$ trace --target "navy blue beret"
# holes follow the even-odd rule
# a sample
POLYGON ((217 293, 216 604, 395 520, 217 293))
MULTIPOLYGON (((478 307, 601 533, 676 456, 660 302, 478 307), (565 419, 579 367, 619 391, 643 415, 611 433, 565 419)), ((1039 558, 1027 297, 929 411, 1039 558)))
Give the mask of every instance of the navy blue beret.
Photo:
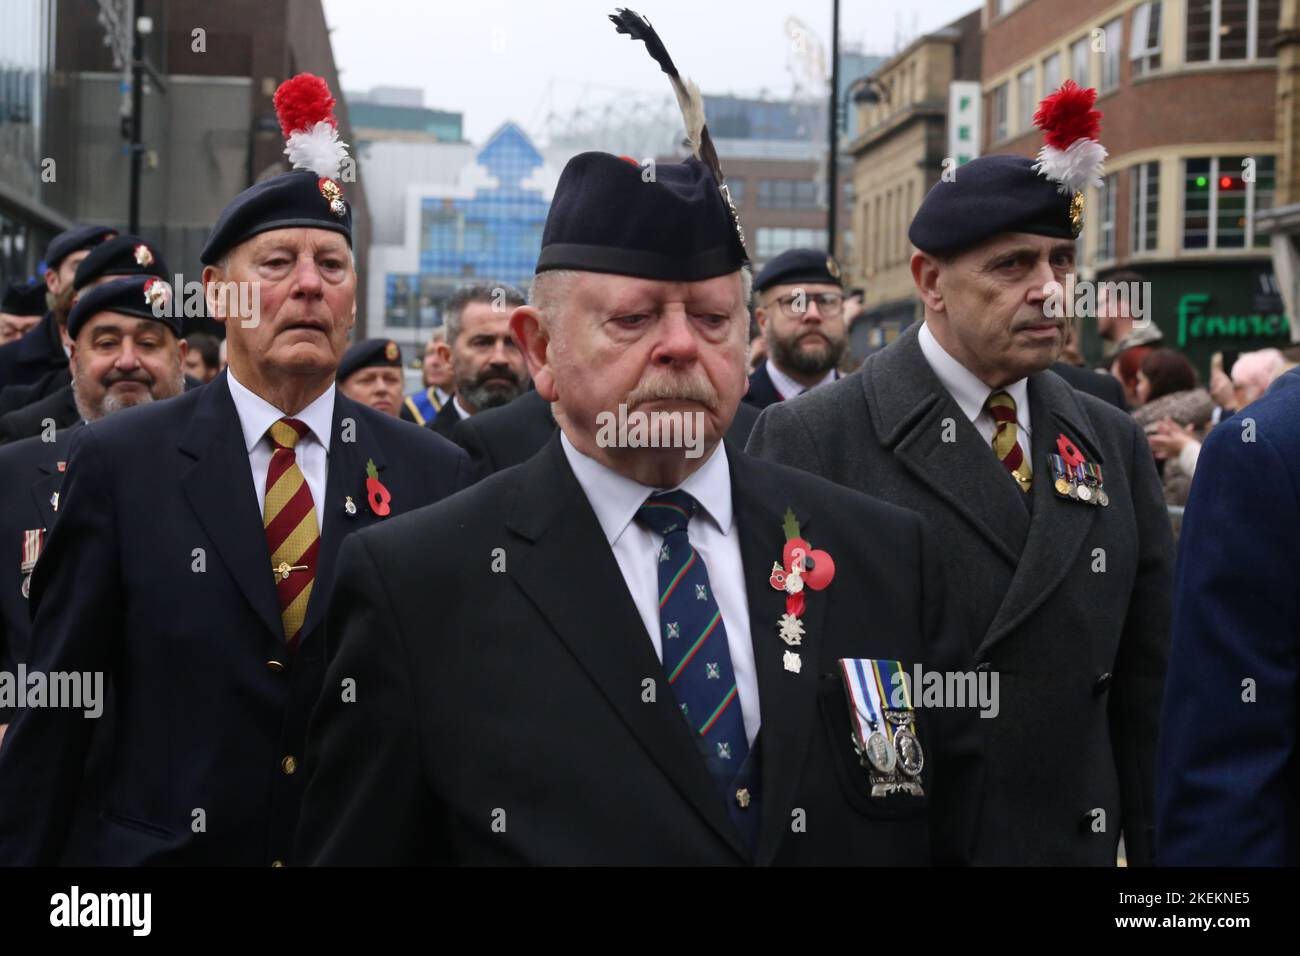
POLYGON ((214 265, 231 250, 253 236, 276 229, 306 227, 330 230, 342 234, 352 246, 352 213, 350 204, 342 197, 341 188, 333 180, 323 179, 310 171, 296 169, 255 184, 242 192, 225 208, 214 227, 199 258, 204 265, 214 265))
POLYGON ((336 374, 337 381, 343 381, 354 373, 366 368, 381 366, 402 368, 400 349, 395 341, 382 338, 372 338, 359 341, 351 345, 344 354, 336 374))
POLYGON ((784 251, 771 259, 759 273, 755 280, 754 287, 759 292, 776 285, 796 283, 821 283, 841 285, 841 270, 837 262, 823 250, 804 248, 797 248, 784 251))
POLYGON ((17 316, 30 316, 43 315, 47 310, 46 287, 43 282, 31 283, 15 281, 9 284, 0 303, 0 312, 17 316))
POLYGON ((1034 160, 1024 156, 990 155, 977 158, 957 167, 953 181, 940 180, 926 194, 909 228, 908 238, 916 248, 929 253, 950 254, 975 245, 997 234, 1017 232, 1063 239, 1075 239, 1081 226, 1081 211, 1078 229, 1071 223, 1071 195, 1058 192, 1058 184, 1033 171, 1034 160))
POLYGON ((571 158, 560 175, 547 217, 536 272, 567 269, 618 274, 666 281, 698 281, 736 272, 748 261, 737 222, 710 170, 693 156, 680 163, 660 163, 643 168, 629 160, 606 153, 586 152, 571 158))
POLYGON ((171 288, 165 281, 154 276, 140 275, 116 279, 89 289, 75 297, 67 324, 67 334, 74 340, 84 324, 99 313, 108 312, 156 321, 165 325, 178 337, 181 333, 181 316, 171 314, 180 311, 171 300, 171 288), (158 302, 158 312, 153 308, 158 302))
POLYGON ((170 278, 165 261, 157 248, 139 237, 123 234, 102 243, 93 249, 77 267, 73 285, 79 291, 98 279, 108 276, 151 275, 166 279, 170 278))
POLYGON ((61 232, 52 239, 46 249, 45 258, 46 268, 57 269, 59 265, 69 254, 85 249, 92 248, 107 239, 117 235, 117 230, 109 227, 96 225, 83 225, 61 232))

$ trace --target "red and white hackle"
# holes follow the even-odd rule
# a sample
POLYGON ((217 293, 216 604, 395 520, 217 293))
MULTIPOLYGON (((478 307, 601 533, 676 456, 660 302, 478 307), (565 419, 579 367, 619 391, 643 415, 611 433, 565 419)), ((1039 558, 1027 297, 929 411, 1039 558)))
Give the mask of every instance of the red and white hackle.
POLYGON ((1044 133, 1045 143, 1038 154, 1034 170, 1058 184, 1058 191, 1063 194, 1079 193, 1087 186, 1101 187, 1106 150, 1098 141, 1102 113, 1092 108, 1098 95, 1094 88, 1081 88, 1071 80, 1066 80, 1059 89, 1041 100, 1033 121, 1044 133))

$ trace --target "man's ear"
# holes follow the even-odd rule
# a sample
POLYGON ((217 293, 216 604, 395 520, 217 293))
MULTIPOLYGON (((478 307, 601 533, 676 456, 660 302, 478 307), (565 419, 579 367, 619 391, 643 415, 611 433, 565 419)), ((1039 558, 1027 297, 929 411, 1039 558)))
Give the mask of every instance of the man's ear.
POLYGON ((543 327, 541 314, 534 306, 525 305, 516 308, 509 319, 512 337, 524 356, 531 377, 538 393, 548 402, 554 402, 557 397, 553 372, 549 363, 548 352, 550 344, 550 336, 543 327))
POLYGON ((440 341, 434 344, 434 352, 442 363, 451 364, 451 350, 445 341, 440 341))
POLYGON ((768 318, 768 314, 767 309, 763 306, 756 306, 754 313, 755 321, 759 329, 760 333, 766 337, 766 326, 768 318))
POLYGON ((202 274, 205 302, 208 314, 213 319, 224 324, 228 318, 224 313, 227 296, 220 294, 219 284, 224 278, 215 266, 209 265, 204 267, 202 274))
POLYGON ((932 312, 941 313, 945 311, 943 296, 939 287, 940 265, 933 257, 923 252, 917 251, 911 257, 910 266, 916 289, 926 309, 932 312))
POLYGON ((47 291, 53 294, 57 295, 59 291, 59 276, 57 270, 47 268, 44 273, 44 278, 47 291))

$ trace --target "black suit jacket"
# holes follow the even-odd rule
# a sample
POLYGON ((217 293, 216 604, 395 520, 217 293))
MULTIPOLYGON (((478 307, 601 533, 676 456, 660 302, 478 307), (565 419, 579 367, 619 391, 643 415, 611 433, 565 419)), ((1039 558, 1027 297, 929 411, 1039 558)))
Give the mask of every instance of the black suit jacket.
POLYGON ((72 386, 68 385, 32 403, 0 416, 0 444, 18 441, 40 435, 44 431, 46 422, 52 421, 56 430, 66 429, 81 419, 75 403, 72 386))
POLYGON ((449 399, 442 407, 434 418, 427 423, 426 427, 448 439, 452 439, 455 426, 462 420, 454 405, 454 400, 449 399))
MULTIPOLYGON (((365 488, 367 460, 373 460, 397 514, 451 494, 468 480, 468 458, 444 439, 336 394, 325 500, 315 503, 324 526, 315 581, 298 650, 286 648, 258 501, 239 420, 224 373, 209 385, 173 399, 123 411, 77 430, 57 520, 32 579, 32 665, 47 671, 105 671, 113 680, 118 708, 113 765, 96 836, 98 861, 112 866, 158 863, 264 865, 289 858, 303 783, 295 762, 301 759, 308 711, 320 694, 323 671, 322 626, 341 539, 352 530, 388 520, 371 514, 365 488), (345 497, 353 498, 355 515, 346 514, 345 497)), ((0 750, 0 864, 36 864, 58 860, 91 730, 79 710, 45 708, 21 710, 0 750)))
POLYGON ((298 843, 300 860, 324 864, 423 863, 658 864, 823 863, 915 864, 962 857, 960 816, 969 805, 960 783, 973 771, 953 712, 926 711, 919 714, 927 755, 927 797, 874 797, 851 746, 849 712, 836 668, 837 658, 888 658, 945 669, 962 655, 962 639, 946 616, 937 551, 925 543, 920 517, 783 467, 757 461, 729 446, 734 509, 744 567, 761 708, 761 818, 752 850, 733 821, 696 748, 598 521, 555 436, 537 456, 445 502, 350 538, 340 556, 339 583, 329 620, 327 688, 349 675, 365 690, 352 705, 327 692, 313 716, 308 747, 309 772, 298 843), (835 582, 807 599, 801 671, 786 671, 776 625, 786 601, 767 581, 784 543, 783 512, 796 512, 809 541, 836 561, 835 582))
MULTIPOLYGON (((22 594, 22 584, 26 574, 21 571, 22 544, 25 531, 52 528, 57 512, 53 497, 60 489, 64 475, 58 465, 67 459, 73 429, 58 432, 51 443, 33 437, 0 449, 0 512, 0 611, 0 671, 15 673, 17 662, 29 662, 30 618, 29 599, 22 594)), ((15 715, 15 709, 0 706, 0 724, 8 723, 15 715)))
POLYGON ((25 385, 35 383, 49 372, 68 369, 68 358, 63 349, 58 325, 52 312, 47 312, 44 317, 18 340, 0 346, 0 390, 16 385, 25 385))
POLYGON ((744 398, 744 402, 760 410, 784 400, 776 388, 767 370, 765 361, 749 377, 749 389, 744 398))
MULTIPOLYGON (((554 434, 556 425, 549 403, 531 388, 506 406, 481 412, 456 424, 451 436, 470 456, 474 479, 478 480, 497 471, 525 462, 534 456, 554 434)), ((741 403, 726 434, 726 439, 743 448, 758 417, 758 411, 741 403)))
POLYGON ((1051 370, 1064 379, 1074 388, 1097 397, 1124 411, 1129 411, 1122 383, 1109 374, 1075 366, 1062 362, 1058 362, 1051 366, 1051 370))

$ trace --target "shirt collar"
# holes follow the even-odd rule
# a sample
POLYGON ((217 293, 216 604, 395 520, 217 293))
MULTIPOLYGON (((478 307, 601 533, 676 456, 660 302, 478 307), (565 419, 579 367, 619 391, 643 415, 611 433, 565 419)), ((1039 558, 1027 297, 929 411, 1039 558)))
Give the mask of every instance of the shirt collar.
POLYGON ((250 454, 259 442, 263 440, 271 425, 282 418, 291 417, 304 423, 329 454, 332 420, 336 388, 333 381, 324 393, 297 414, 290 417, 239 382, 232 370, 227 369, 228 382, 245 439, 246 449, 250 454))
MULTIPOLYGON (((927 322, 923 323, 918 335, 919 344, 925 358, 937 377, 969 420, 973 422, 983 411, 987 399, 995 391, 948 353, 933 334, 927 322)), ((1029 435, 1030 429, 1029 423, 1027 378, 1022 378, 1000 390, 1008 393, 1015 402, 1017 411, 1017 424, 1029 435)))
MULTIPOLYGON (((622 475, 576 449, 565 434, 561 432, 562 448, 579 483, 590 502, 610 546, 618 540, 635 517, 637 511, 649 495, 670 489, 653 489, 622 475)), ((693 496, 699 503, 700 507, 725 535, 730 533, 733 515, 729 467, 724 442, 719 442, 706 462, 677 487, 693 496)))
POLYGON ((461 420, 471 417, 470 413, 466 410, 459 400, 459 394, 452 395, 452 401, 454 409, 461 420))
MULTIPOLYGON (((768 374, 779 394, 786 399, 792 398, 806 391, 810 388, 796 381, 777 368, 769 357, 765 362, 768 374)), ((836 369, 832 368, 826 374, 824 378, 811 387, 815 387, 835 380, 836 374, 836 369)))

